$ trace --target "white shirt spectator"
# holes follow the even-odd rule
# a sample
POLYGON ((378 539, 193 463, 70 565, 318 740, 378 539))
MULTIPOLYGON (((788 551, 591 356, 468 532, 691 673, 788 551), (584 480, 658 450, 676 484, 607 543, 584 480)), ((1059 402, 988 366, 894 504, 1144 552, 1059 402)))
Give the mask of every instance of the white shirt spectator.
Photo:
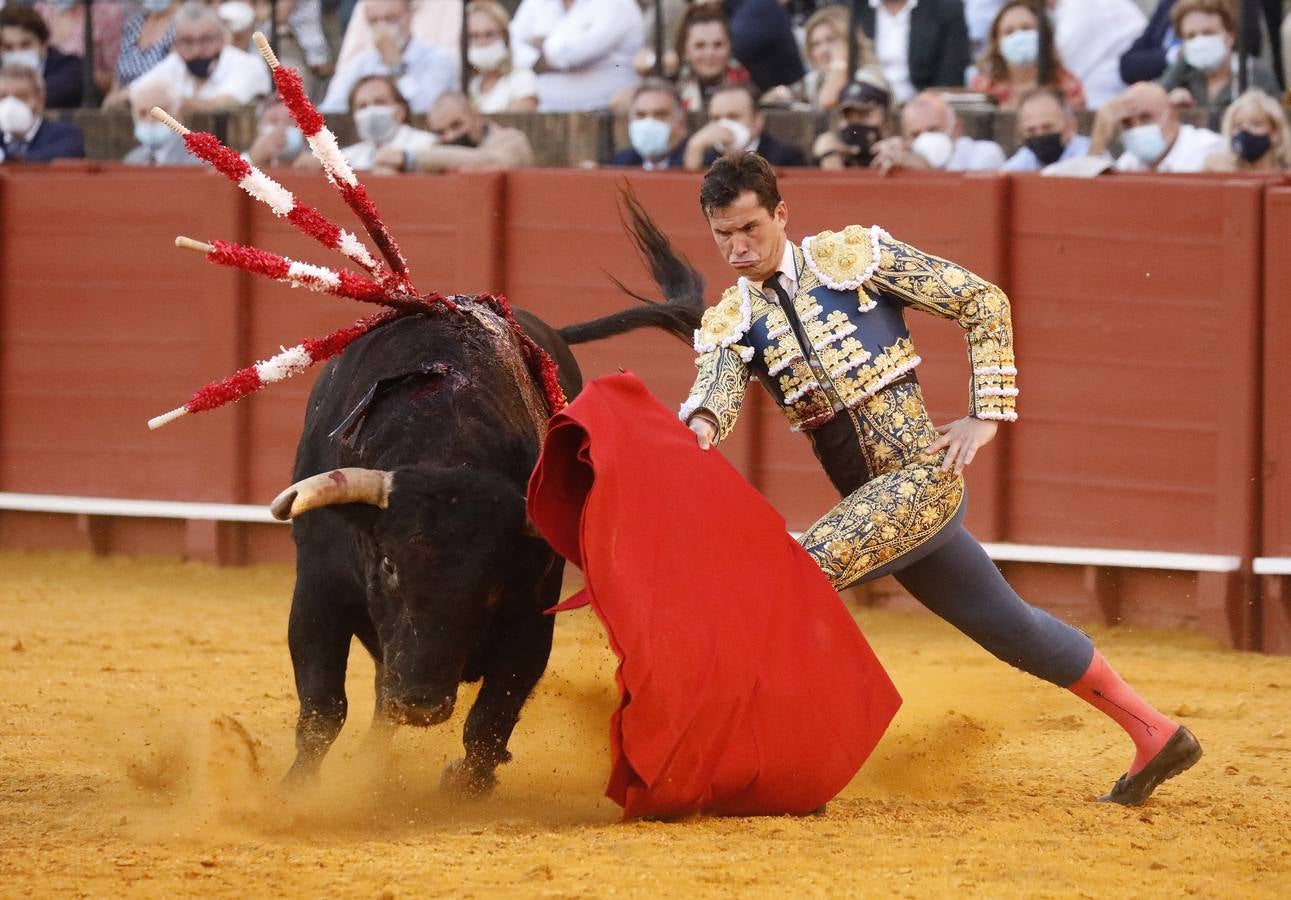
POLYGON ((895 15, 888 12, 886 7, 878 0, 869 0, 869 5, 875 9, 875 51, 884 75, 892 89, 892 96, 896 105, 904 104, 917 93, 910 79, 909 66, 910 22, 912 11, 917 5, 917 0, 910 0, 895 15))
POLYGON ((954 153, 946 167, 946 171, 958 172, 975 171, 997 171, 1005 164, 1005 157, 1002 149, 996 142, 984 140, 975 140, 966 136, 960 136, 954 143, 954 153))
POLYGON ((389 75, 395 78, 397 86, 414 113, 425 113, 442 93, 459 89, 456 58, 442 48, 422 43, 413 37, 403 49, 400 71, 392 71, 376 48, 363 54, 350 66, 334 75, 323 101, 318 106, 320 112, 327 114, 348 112, 348 98, 353 86, 362 78, 369 75, 389 75))
POLYGON ((1143 163, 1138 157, 1127 151, 1118 158, 1115 165, 1116 171, 1127 172, 1194 173, 1203 172, 1206 158, 1210 155, 1225 149, 1226 143, 1221 135, 1209 130, 1181 123, 1179 133, 1170 149, 1154 169, 1143 163))
POLYGON ((643 43, 642 16, 638 0, 575 0, 567 10, 563 0, 523 0, 510 26, 513 61, 517 68, 534 68, 540 54, 531 42, 542 38, 542 55, 555 70, 537 75, 540 111, 582 111, 606 108, 615 94, 637 82, 632 60, 643 43))
MULTIPOLYGON (((425 44, 441 47, 457 58, 462 24, 463 3, 459 0, 415 0, 411 9, 411 38, 425 44)), ((375 46, 372 32, 366 11, 366 0, 358 0, 351 14, 336 61, 336 71, 343 70, 375 46)))
MULTIPOLYGON (((1011 172, 1037 172, 1044 168, 1032 150, 1023 145, 1002 165, 1002 171, 1011 172)), ((1087 156, 1091 142, 1089 137, 1083 135, 1075 134, 1068 143, 1055 164, 1078 158, 1087 156)))
POLYGON ((200 85, 176 51, 172 51, 158 64, 130 84, 131 93, 148 85, 159 84, 170 88, 178 100, 197 99, 202 100, 232 97, 240 104, 247 104, 268 94, 271 88, 271 77, 267 66, 261 57, 226 45, 207 79, 200 85))
POLYGON ((380 147, 369 141, 364 141, 342 148, 342 153, 353 169, 360 171, 371 170, 376 151, 390 147, 415 154, 419 151, 433 146, 438 142, 434 134, 413 128, 406 124, 399 126, 392 139, 380 147))
POLYGON ((538 96, 537 78, 530 69, 513 69, 500 77, 490 90, 484 94, 479 91, 483 76, 477 74, 471 78, 468 94, 480 112, 486 115, 506 112, 514 101, 538 96))
POLYGON ((1097 109, 1123 91, 1126 86, 1120 76, 1120 58, 1146 26, 1146 17, 1133 0, 1058 0, 1052 11, 1056 47, 1064 65, 1082 84, 1088 109, 1097 109))

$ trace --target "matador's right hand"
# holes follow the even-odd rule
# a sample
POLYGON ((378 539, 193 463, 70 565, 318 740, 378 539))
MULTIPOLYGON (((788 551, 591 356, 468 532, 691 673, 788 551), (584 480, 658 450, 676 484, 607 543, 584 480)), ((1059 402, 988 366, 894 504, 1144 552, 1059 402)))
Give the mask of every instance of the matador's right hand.
POLYGON ((699 449, 707 451, 714 446, 717 435, 717 428, 712 422, 702 415, 695 415, 688 421, 688 427, 695 433, 699 449))

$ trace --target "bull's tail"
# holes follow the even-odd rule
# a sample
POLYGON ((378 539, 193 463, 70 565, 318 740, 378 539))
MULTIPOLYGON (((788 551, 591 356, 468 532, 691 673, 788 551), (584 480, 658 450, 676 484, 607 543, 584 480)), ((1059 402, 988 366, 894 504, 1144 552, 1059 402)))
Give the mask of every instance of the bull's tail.
POLYGON ((558 332, 568 344, 584 343, 628 332, 643 327, 661 328, 690 344, 703 312, 703 278, 687 259, 678 255, 665 235, 647 214, 631 190, 625 186, 621 191, 620 218, 664 297, 663 303, 634 292, 613 276, 609 276, 619 289, 644 305, 624 309, 598 319, 565 327, 558 332))

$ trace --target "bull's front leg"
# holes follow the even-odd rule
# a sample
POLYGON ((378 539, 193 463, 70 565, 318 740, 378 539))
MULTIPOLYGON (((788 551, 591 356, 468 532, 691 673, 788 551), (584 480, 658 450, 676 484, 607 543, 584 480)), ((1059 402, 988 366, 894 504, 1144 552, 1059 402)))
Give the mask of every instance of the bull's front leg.
POLYGON ((500 621, 489 644, 481 689, 466 720, 464 731, 465 758, 449 764, 443 773, 441 789, 464 796, 484 796, 496 786, 495 768, 511 758, 507 746, 524 704, 546 668, 551 651, 554 617, 540 611, 558 602, 563 566, 562 561, 555 565, 544 581, 539 605, 535 608, 533 594, 523 600, 523 606, 505 621, 500 621))
POLYGON ((350 622, 334 608, 313 599, 319 595, 302 596, 299 582, 289 621, 288 638, 300 707, 296 730, 296 757, 285 779, 289 782, 309 781, 316 778, 323 759, 343 727, 347 713, 345 681, 350 643, 354 632, 350 622))

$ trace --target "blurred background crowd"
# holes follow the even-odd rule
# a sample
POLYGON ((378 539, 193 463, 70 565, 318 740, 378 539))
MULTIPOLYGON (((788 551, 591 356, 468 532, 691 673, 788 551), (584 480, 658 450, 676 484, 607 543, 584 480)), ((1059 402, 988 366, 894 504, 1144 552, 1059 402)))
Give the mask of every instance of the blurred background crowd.
POLYGON ((1089 176, 1106 170, 1176 172, 1270 170, 1291 168, 1287 82, 1291 56, 1291 3, 1278 0, 447 0, 0 0, 0 159, 5 165, 94 157, 144 165, 195 165, 178 139, 146 112, 157 105, 186 120, 216 121, 226 139, 258 166, 316 166, 251 41, 254 31, 266 32, 282 60, 302 72, 308 91, 345 142, 344 153, 356 169, 387 173, 494 169, 543 164, 624 166, 653 170, 703 167, 724 150, 753 149, 778 166, 969 171, 1032 171, 1089 176), (604 139, 583 148, 552 124, 575 116, 605 124, 604 139), (128 138, 109 140, 106 123, 128 121, 128 138))

